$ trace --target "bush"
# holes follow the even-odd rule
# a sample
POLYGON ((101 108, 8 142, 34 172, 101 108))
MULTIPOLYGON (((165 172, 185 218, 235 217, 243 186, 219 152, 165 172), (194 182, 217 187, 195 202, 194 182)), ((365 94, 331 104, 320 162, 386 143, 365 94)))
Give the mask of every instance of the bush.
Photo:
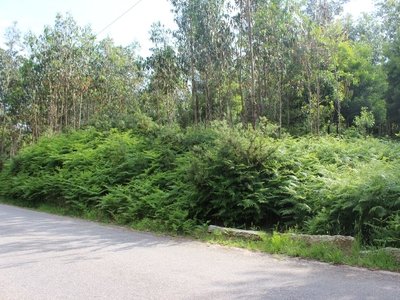
POLYGON ((330 137, 316 138, 312 137, 273 139, 273 125, 269 130, 261 124, 257 130, 245 130, 240 127, 233 128, 222 122, 215 122, 208 129, 198 130, 187 128, 184 132, 178 126, 162 126, 154 124, 148 119, 137 119, 141 122, 131 130, 121 131, 114 129, 100 132, 92 129, 69 133, 52 138, 43 138, 35 145, 25 148, 12 160, 5 164, 0 176, 0 196, 24 201, 27 205, 35 207, 48 204, 55 205, 83 214, 95 211, 122 224, 129 224, 146 220, 146 224, 155 224, 174 231, 190 231, 194 226, 211 223, 218 225, 247 228, 251 227, 284 229, 291 228, 301 232, 319 234, 338 234, 360 236, 364 243, 389 246, 399 246, 400 185, 397 173, 400 164, 398 143, 370 138, 355 139, 349 138, 341 140, 330 137))

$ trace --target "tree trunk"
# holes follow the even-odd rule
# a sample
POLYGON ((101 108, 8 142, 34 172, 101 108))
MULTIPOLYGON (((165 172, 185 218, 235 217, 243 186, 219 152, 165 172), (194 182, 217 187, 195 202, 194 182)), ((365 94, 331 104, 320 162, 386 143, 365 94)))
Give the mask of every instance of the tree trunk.
POLYGON ((282 68, 280 67, 278 71, 278 87, 279 105, 279 138, 281 138, 282 124, 282 87, 282 68))
MULTIPOLYGON (((195 62, 194 57, 194 42, 193 29, 192 16, 190 19, 190 44, 191 64, 191 73, 192 93, 192 98, 194 114, 194 124, 197 129, 198 122, 197 115, 197 101, 195 91, 196 91, 195 86, 194 66, 195 62)), ((191 1, 191 5, 192 3, 194 1, 191 1)))
POLYGON ((251 75, 251 105, 252 119, 251 121, 253 129, 255 129, 256 117, 256 108, 255 93, 255 89, 254 68, 254 57, 253 53, 252 36, 251 12, 250 4, 250 0, 247 0, 247 13, 248 31, 249 49, 250 53, 251 75))

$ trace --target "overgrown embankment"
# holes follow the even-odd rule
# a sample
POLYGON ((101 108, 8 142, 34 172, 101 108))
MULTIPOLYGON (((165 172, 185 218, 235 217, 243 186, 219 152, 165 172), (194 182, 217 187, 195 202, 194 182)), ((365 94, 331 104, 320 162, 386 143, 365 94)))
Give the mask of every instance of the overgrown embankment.
POLYGON ((150 122, 145 122, 134 130, 122 132, 117 130, 100 132, 93 129, 80 131, 51 138, 42 138, 36 145, 23 149, 19 155, 5 165, 0 175, 0 196, 10 199, 17 199, 32 207, 48 204, 56 205, 78 213, 90 211, 123 224, 141 221, 157 222, 161 226, 169 230, 185 232, 191 231, 195 225, 208 223, 241 228, 293 228, 302 232, 320 234, 336 234, 360 236, 364 243, 386 246, 400 246, 400 182, 398 174, 400 163, 400 147, 397 142, 374 139, 338 139, 331 137, 316 138, 312 137, 274 139, 263 129, 253 130, 233 129, 223 123, 215 123, 206 130, 182 130, 176 127, 161 127, 150 122))

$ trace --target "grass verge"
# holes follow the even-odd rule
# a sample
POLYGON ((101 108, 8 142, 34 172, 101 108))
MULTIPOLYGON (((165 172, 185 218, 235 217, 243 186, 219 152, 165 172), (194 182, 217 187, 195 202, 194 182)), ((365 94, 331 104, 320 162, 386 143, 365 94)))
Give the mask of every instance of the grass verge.
MULTIPOLYGON (((400 263, 391 255, 382 249, 370 249, 363 247, 357 242, 349 253, 332 244, 323 242, 309 245, 303 241, 290 238, 290 236, 275 233, 262 235, 262 240, 254 240, 229 236, 215 230, 212 234, 207 232, 207 226, 198 226, 191 235, 180 235, 187 238, 228 247, 235 247, 272 254, 279 256, 284 256, 295 257, 320 261, 332 264, 341 264, 362 267, 375 270, 385 270, 389 271, 400 272, 400 263)), ((26 202, 4 199, 0 199, 0 203, 9 204, 34 209, 38 211, 50 213, 63 216, 78 217, 84 219, 107 224, 126 225, 116 219, 112 220, 106 216, 94 210, 81 212, 64 207, 60 207, 47 204, 42 204, 37 207, 28 206, 26 202)), ((139 221, 129 224, 129 227, 136 230, 168 235, 175 236, 179 235, 176 231, 171 231, 160 221, 145 218, 139 221)))

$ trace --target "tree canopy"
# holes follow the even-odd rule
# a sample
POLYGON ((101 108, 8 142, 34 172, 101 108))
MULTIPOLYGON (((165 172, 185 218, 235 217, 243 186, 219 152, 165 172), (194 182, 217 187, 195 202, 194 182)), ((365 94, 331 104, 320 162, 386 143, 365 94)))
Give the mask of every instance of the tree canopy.
POLYGON ((40 35, 19 32, 17 24, 13 24, 6 32, 6 47, 0 50, 0 118, 1 154, 3 159, 14 155, 25 144, 37 141, 40 136, 84 128, 90 126, 130 128, 133 113, 140 113, 161 124, 178 124, 183 127, 208 126, 214 120, 226 120, 230 125, 241 124, 245 128, 255 128, 260 121, 277 125, 279 137, 286 132, 295 135, 342 134, 362 117, 363 107, 372 113, 375 122, 369 133, 394 135, 400 130, 399 43, 398 15, 400 0, 375 0, 376 10, 357 19, 343 15, 343 6, 347 0, 245 0, 171 0, 178 29, 173 32, 159 23, 154 24, 149 34, 154 45, 148 58, 139 57, 136 43, 126 47, 116 45, 112 39, 97 40, 90 26, 79 26, 70 14, 56 16, 54 25, 45 27, 40 35))

